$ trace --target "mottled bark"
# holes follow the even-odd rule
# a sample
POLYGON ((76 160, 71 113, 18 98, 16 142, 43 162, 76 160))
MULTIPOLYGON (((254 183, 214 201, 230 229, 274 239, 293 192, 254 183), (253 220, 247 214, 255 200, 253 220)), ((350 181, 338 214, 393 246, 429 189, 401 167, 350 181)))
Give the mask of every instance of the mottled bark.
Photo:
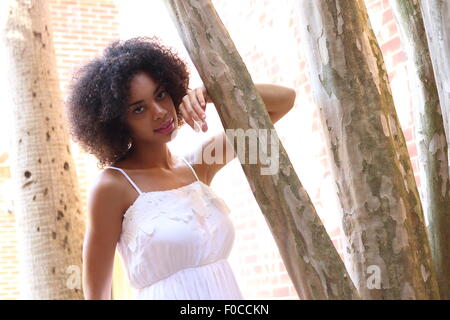
POLYGON ((408 72, 410 76, 414 107, 416 141, 418 145, 419 164, 422 194, 422 202, 427 220, 428 233, 433 261, 440 291, 441 299, 450 299, 450 183, 449 178, 447 144, 438 93, 420 7, 418 1, 390 0, 400 32, 403 44, 408 57, 408 72))
POLYGON ((12 177, 17 187, 14 210, 16 215, 19 250, 19 259, 21 266, 21 299, 82 299, 81 281, 82 245, 84 226, 78 194, 76 174, 69 146, 69 139, 63 119, 62 106, 60 98, 46 1, 37 0, 33 1, 10 1, 3 37, 6 48, 8 73, 12 90, 13 106, 3 106, 13 109, 12 177))
POLYGON ((434 71, 439 94, 442 112, 448 145, 450 146, 450 2, 447 0, 419 0, 422 12, 432 60, 434 67, 434 71))
POLYGON ((439 297, 424 221, 423 212, 404 138, 395 109, 381 52, 369 22, 363 0, 325 0, 319 1, 299 0, 300 26, 315 99, 319 106, 331 157, 333 163, 332 170, 343 212, 343 228, 347 239, 346 252, 352 266, 351 276, 363 299, 427 299, 439 297))
MULTIPOLYGON (((279 170, 270 176, 260 174, 261 159, 257 159, 258 163, 254 165, 241 160, 242 167, 257 201, 272 233, 288 272, 300 298, 305 299, 358 299, 356 291, 340 258, 322 224, 308 195, 301 184, 283 147, 275 133, 275 137, 280 145, 279 152, 279 170)), ((167 0, 168 9, 187 49, 215 105, 223 125, 225 129, 255 129, 274 129, 262 100, 255 88, 247 69, 221 21, 209 0, 167 0)), ((264 146, 275 141, 260 141, 264 146)), ((249 158, 247 149, 244 160, 249 158)))

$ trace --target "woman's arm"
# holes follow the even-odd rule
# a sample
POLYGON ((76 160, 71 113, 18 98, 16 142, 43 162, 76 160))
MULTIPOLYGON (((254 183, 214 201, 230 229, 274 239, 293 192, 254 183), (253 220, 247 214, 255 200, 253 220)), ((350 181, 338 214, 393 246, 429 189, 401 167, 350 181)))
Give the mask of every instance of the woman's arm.
POLYGON ((115 251, 121 230, 123 206, 123 192, 118 183, 109 177, 104 177, 99 179, 89 192, 88 201, 88 218, 86 231, 83 246, 83 271, 82 275, 84 296, 86 300, 111 300, 111 293, 112 277, 115 251))
MULTIPOLYGON (((278 85, 268 84, 255 84, 256 89, 264 102, 267 111, 272 122, 275 123, 291 110, 294 105, 296 94, 294 89, 278 85)), ((203 156, 203 151, 210 145, 222 147, 222 157, 221 161, 210 163, 203 163, 196 165, 198 169, 206 178, 206 184, 210 184, 213 178, 218 171, 237 156, 232 145, 228 140, 225 132, 221 132, 204 142, 199 149, 203 156)), ((205 115, 204 111, 207 103, 212 102, 204 86, 189 92, 183 99, 180 109, 186 122, 195 130, 194 120, 200 123, 202 131, 207 131, 207 122, 200 119, 205 115)), ((215 156, 215 151, 213 151, 211 156, 215 156)))
POLYGON ((268 84, 254 84, 257 90, 263 100, 270 118, 274 124, 285 115, 294 105, 296 94, 294 89, 278 85, 268 84))

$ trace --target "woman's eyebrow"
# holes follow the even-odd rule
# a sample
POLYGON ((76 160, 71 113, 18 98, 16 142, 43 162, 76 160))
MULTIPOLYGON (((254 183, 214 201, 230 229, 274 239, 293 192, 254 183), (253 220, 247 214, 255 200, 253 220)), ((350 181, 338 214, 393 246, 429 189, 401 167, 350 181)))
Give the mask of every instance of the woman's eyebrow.
POLYGON ((130 107, 137 104, 144 102, 144 100, 141 100, 134 102, 128 105, 128 107, 130 107))
MULTIPOLYGON (((144 100, 141 100, 134 102, 128 105, 128 107, 130 107, 137 104, 144 102, 144 100)), ((156 88, 153 93, 154 96, 159 90, 162 86, 161 84, 158 84, 156 88)))

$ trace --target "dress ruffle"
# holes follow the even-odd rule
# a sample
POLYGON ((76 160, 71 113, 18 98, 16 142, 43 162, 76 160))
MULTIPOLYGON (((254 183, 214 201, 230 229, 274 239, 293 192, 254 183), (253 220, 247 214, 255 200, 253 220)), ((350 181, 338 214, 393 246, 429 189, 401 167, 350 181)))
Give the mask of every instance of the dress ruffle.
POLYGON ((167 193, 154 192, 142 193, 129 210, 124 217, 122 224, 122 238, 124 242, 131 251, 135 253, 139 231, 143 232, 148 236, 152 236, 157 228, 157 219, 164 218, 187 223, 195 216, 203 226, 206 224, 209 231, 214 232, 218 229, 216 226, 210 225, 207 221, 213 211, 212 206, 224 213, 228 215, 231 211, 225 201, 219 197, 206 185, 201 184, 197 187, 188 189, 184 188, 182 197, 186 197, 193 203, 199 203, 203 204, 191 208, 190 210, 180 210, 179 207, 183 205, 182 201, 176 191, 182 191, 179 189, 167 190, 167 193))

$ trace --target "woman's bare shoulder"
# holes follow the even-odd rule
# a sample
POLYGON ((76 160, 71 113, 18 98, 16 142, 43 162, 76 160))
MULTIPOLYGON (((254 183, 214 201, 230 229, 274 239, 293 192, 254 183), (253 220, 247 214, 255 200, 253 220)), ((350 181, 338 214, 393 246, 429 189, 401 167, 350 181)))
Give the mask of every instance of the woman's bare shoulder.
POLYGON ((112 169, 103 169, 99 174, 89 190, 89 203, 95 212, 104 212, 103 208, 109 209, 109 214, 118 215, 122 214, 126 205, 126 190, 124 186, 124 183, 119 175, 122 175, 122 173, 112 169))
POLYGON ((197 149, 193 150, 182 155, 182 156, 189 164, 194 170, 196 174, 201 181, 206 184, 207 183, 206 174, 207 170, 207 166, 205 162, 203 161, 202 160, 202 155, 201 150, 197 149))

